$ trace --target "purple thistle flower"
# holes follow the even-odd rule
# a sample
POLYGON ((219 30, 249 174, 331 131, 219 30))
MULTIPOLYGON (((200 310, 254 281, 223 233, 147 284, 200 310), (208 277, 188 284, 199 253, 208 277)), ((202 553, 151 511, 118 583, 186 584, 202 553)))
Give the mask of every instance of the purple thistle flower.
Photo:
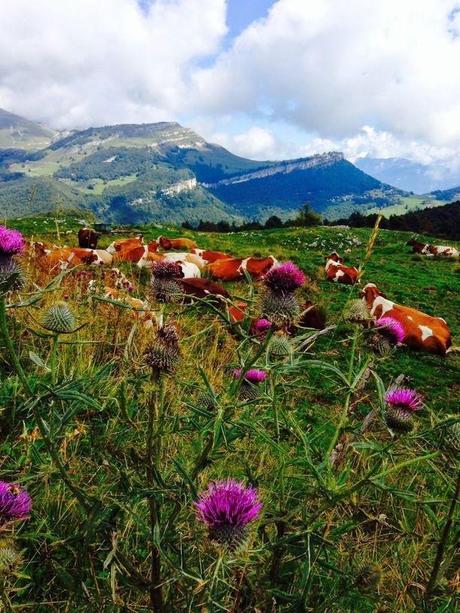
POLYGON ((272 327, 272 323, 267 319, 265 318, 260 318, 255 321, 253 328, 256 333, 261 333, 265 332, 272 327))
POLYGON ((397 408, 409 412, 414 412, 420 410, 423 404, 423 399, 421 395, 413 389, 405 388, 396 388, 386 392, 385 397, 386 403, 392 408, 397 408))
POLYGON ((293 262, 287 262, 271 269, 265 276, 264 281, 267 287, 276 292, 285 292, 289 293, 294 291, 303 285, 307 279, 304 273, 293 262))
POLYGON ((0 526, 5 523, 12 520, 25 519, 30 512, 32 505, 31 499, 28 493, 20 485, 13 483, 8 483, 4 481, 0 481, 0 526))
POLYGON ((237 547, 244 538, 248 524, 257 518, 262 507, 256 488, 247 487, 243 484, 231 479, 227 480, 211 483, 206 491, 200 496, 199 501, 195 503, 198 520, 206 524, 208 528, 210 538, 233 549, 237 547))
POLYGON ((173 279, 182 278, 183 276, 182 268, 180 266, 177 262, 165 261, 160 261, 154 263, 152 267, 152 276, 157 279, 173 279))
POLYGON ((18 254, 24 250, 24 240, 22 234, 18 231, 13 229, 9 229, 3 226, 0 226, 0 255, 8 256, 12 256, 18 254))
POLYGON ((388 336, 395 342, 400 345, 403 342, 406 335, 403 325, 398 321, 391 317, 382 317, 375 322, 376 327, 380 328, 380 332, 388 336))
MULTIPOLYGON (((249 369, 244 375, 244 380, 254 384, 260 383, 266 380, 267 376, 268 376, 266 372, 260 369, 249 369)), ((242 369, 235 369, 233 372, 234 378, 238 379, 241 377, 242 369)))

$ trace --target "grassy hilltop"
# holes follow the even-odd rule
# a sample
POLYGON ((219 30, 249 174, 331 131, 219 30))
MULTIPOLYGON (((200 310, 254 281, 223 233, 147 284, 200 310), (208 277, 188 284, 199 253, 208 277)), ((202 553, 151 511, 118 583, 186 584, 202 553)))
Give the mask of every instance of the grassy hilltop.
MULTIPOLYGON (((240 255, 268 254, 297 263, 311 279, 298 293, 325 308, 331 329, 322 335, 309 329, 293 339, 289 356, 273 356, 267 344, 250 336, 243 325, 237 333, 228 326, 225 314, 203 303, 158 305, 150 298, 148 275, 124 264, 123 271, 136 282, 134 296, 149 299, 153 310, 178 327, 182 357, 176 373, 155 383, 143 358, 153 334, 123 303, 99 300, 100 290, 88 296, 77 270, 53 282, 37 270, 33 258, 25 262, 26 286, 6 301, 21 308, 8 308, 8 326, 27 381, 19 379, 3 345, 0 367, 0 435, 2 479, 20 482, 32 494, 34 505, 30 520, 17 525, 13 534, 23 558, 18 570, 1 579, 4 610, 63 611, 148 611, 155 561, 159 560, 164 611, 336 611, 453 611, 459 575, 454 555, 454 533, 449 535, 435 586, 425 595, 454 490, 459 461, 446 443, 445 431, 458 414, 460 384, 459 353, 443 358, 398 347, 382 357, 369 346, 370 331, 346 319, 347 305, 359 296, 359 287, 338 286, 324 280, 324 256, 335 250, 345 256, 347 264, 364 266, 363 282, 376 282, 391 299, 446 319, 452 328, 455 345, 460 345, 460 264, 412 256, 405 244, 409 233, 381 230, 366 262, 365 255, 372 230, 325 227, 213 234, 152 225, 140 227, 146 240, 162 235, 194 237, 199 246, 240 255), (207 539, 205 527, 196 520, 193 502, 211 481, 231 477, 256 486, 264 506, 245 546, 227 553, 207 539), (401 375, 425 397, 426 405, 416 417, 413 432, 394 436, 383 420, 382 392, 401 375), (39 324, 44 310, 59 300, 65 300, 83 327, 53 343, 39 324), (256 400, 240 400, 231 369, 251 366, 265 369, 269 376, 256 400), (145 474, 149 456, 154 468, 145 474)), ((58 221, 59 240, 54 219, 23 219, 10 224, 34 239, 76 245, 77 216, 58 221)), ((226 285, 234 298, 248 301, 255 316, 261 287, 245 281, 226 285)), ((115 237, 103 236, 102 248, 115 237)))

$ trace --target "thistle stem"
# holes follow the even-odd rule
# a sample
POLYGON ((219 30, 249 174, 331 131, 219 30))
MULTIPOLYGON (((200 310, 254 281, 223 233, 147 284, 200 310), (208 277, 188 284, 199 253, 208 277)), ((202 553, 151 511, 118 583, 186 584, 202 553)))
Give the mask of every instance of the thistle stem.
MULTIPOLYGON (((154 386, 148 404, 148 417, 146 443, 146 478, 149 489, 153 489, 155 485, 155 470, 161 449, 160 444, 160 437, 155 434, 155 422, 159 423, 160 417, 160 407, 162 400, 162 394, 158 387, 159 383, 161 388, 161 377, 159 372, 155 368, 152 373, 152 382, 154 386)), ((160 551, 156 543, 158 537, 160 520, 160 505, 152 493, 148 498, 150 521, 151 543, 151 568, 150 599, 152 610, 156 613, 162 613, 164 609, 163 597, 161 585, 161 568, 160 551)))
POLYGON ((431 598, 436 585, 440 569, 444 556, 445 550, 447 546, 450 531, 452 527, 454 512, 460 496, 460 469, 458 472, 455 490, 449 509, 446 522, 439 542, 437 547, 437 551, 431 574, 427 586, 425 594, 425 601, 428 602, 431 598))

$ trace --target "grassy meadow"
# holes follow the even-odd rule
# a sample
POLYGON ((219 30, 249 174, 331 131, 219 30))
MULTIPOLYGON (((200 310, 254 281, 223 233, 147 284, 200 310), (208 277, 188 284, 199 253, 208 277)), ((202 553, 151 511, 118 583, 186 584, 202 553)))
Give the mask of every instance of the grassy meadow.
MULTIPOLYGON (((216 234, 199 233, 151 225, 141 228, 146 240, 162 235, 194 237, 199 246, 239 255, 270 254, 296 263, 310 278, 297 297, 310 300, 327 310, 327 330, 300 330, 285 357, 270 352, 271 336, 261 341, 248 333, 248 325, 230 326, 226 313, 201 300, 192 304, 157 304, 150 298, 148 273, 127 265, 120 266, 135 284, 134 296, 148 299, 155 314, 178 328, 181 359, 174 375, 153 377, 143 355, 155 332, 126 303, 102 299, 102 287, 89 296, 79 268, 51 279, 37 267, 33 257, 24 257, 25 286, 6 297, 8 333, 20 364, 19 371, 8 351, 4 333, 0 342, 0 479, 24 485, 34 500, 30 519, 0 528, 0 538, 13 539, 21 558, 14 569, 0 571, 0 611, 145 612, 155 607, 163 612, 336 612, 455 611, 460 582, 455 546, 459 523, 442 540, 459 470, 458 457, 445 441, 445 429, 458 418, 460 390, 460 353, 445 358, 398 347, 381 356, 370 346, 371 331, 346 319, 347 306, 359 297, 359 288, 332 284, 324 276, 324 257, 336 249, 350 265, 363 265, 362 283, 374 282, 393 300, 446 319, 454 334, 454 345, 460 345, 460 263, 413 256, 405 245, 409 234, 382 230, 365 258, 372 230, 325 227, 216 234), (207 538, 205 526, 196 519, 194 503, 210 482, 231 477, 257 488, 264 509, 250 528, 247 541, 235 551, 225 550, 207 538), (383 393, 399 377, 426 397, 411 433, 397 435, 385 425, 383 393), (52 336, 40 324, 45 309, 63 299, 76 315, 76 332, 52 336), (240 382, 231 377, 233 368, 262 367, 269 375, 255 399, 240 398, 240 382), (436 555, 443 560, 436 574, 436 555)), ((76 246, 77 217, 55 221, 50 217, 8 223, 32 239, 76 246)), ((233 297, 250 303, 250 316, 257 316, 260 284, 243 281, 226 285, 233 297)), ((103 236, 99 246, 106 247, 115 237, 103 236)))

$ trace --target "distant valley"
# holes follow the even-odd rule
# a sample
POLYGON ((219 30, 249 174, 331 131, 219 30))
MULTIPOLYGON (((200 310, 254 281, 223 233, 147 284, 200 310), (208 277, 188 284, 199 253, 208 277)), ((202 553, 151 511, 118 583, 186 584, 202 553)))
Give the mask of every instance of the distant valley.
POLYGON ((265 219, 274 213, 282 218, 294 217, 301 206, 308 202, 315 210, 332 219, 347 216, 353 212, 395 207, 400 212, 434 203, 438 196, 419 197, 372 176, 345 159, 341 152, 331 152, 293 160, 279 161, 256 161, 237 156, 220 146, 209 143, 193 131, 174 122, 163 122, 152 124, 127 124, 98 127, 65 133, 60 133, 0 109, 0 217, 6 218, 65 209, 90 209, 97 218, 119 223, 168 222, 177 225, 184 221, 194 224, 201 220, 238 222, 247 219, 265 219))

